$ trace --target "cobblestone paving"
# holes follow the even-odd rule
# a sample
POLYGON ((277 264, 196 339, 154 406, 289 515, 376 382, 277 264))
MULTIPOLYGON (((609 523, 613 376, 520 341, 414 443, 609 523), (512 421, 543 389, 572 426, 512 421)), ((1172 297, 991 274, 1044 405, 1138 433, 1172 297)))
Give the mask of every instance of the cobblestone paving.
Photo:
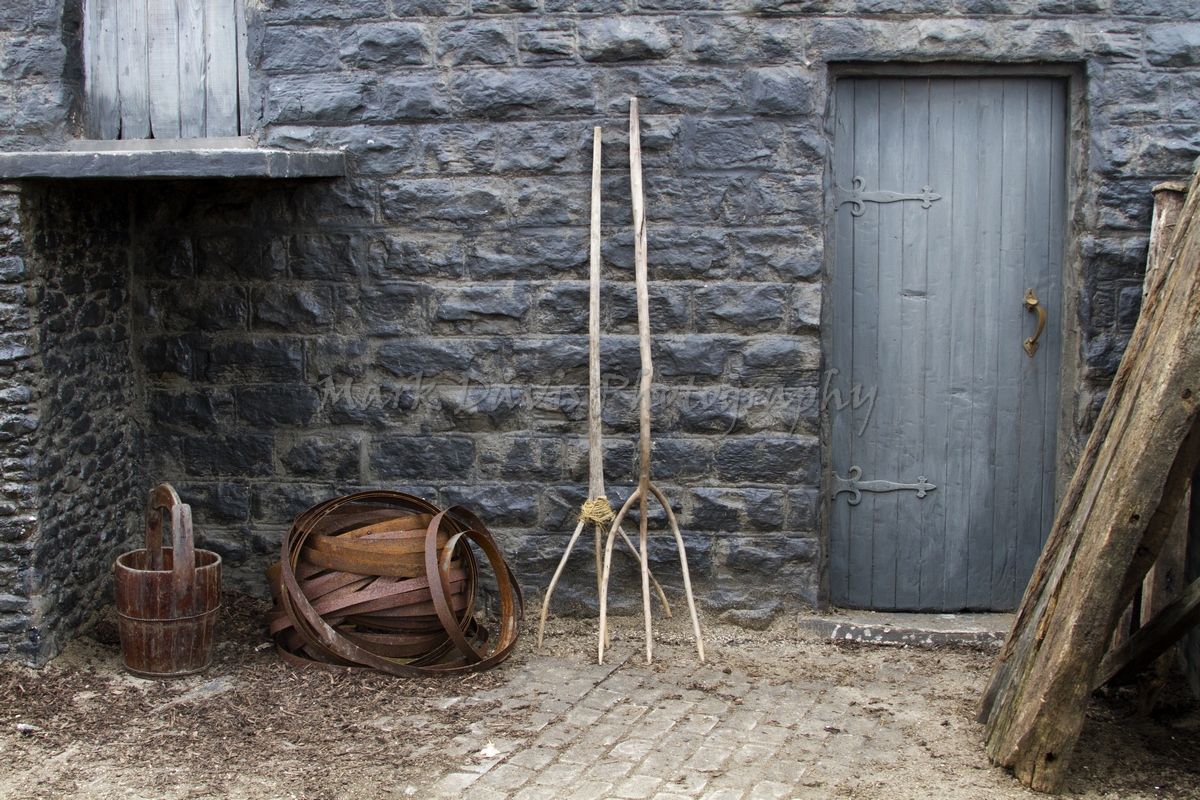
MULTIPOLYGON (((840 685, 825 674, 788 674, 784 663, 765 673, 722 665, 720 656, 702 665, 682 645, 647 667, 630 644, 602 667, 588 662, 585 655, 528 655, 505 686, 453 702, 497 704, 489 719, 458 735, 449 746, 458 766, 412 793, 421 797, 530 800, 612 798, 668 800, 699 797, 720 800, 846 796, 876 797, 889 781, 872 777, 892 768, 932 760, 928 742, 911 732, 915 724, 960 730, 971 725, 966 719, 929 721, 928 694, 938 687, 902 661, 880 656, 864 659, 853 685, 840 685), (503 727, 505 717, 523 720, 523 731, 503 727)), ((988 769, 981 753, 976 762, 982 785, 1011 790, 1001 772, 988 769)), ((960 785, 972 776, 957 776, 960 785)))

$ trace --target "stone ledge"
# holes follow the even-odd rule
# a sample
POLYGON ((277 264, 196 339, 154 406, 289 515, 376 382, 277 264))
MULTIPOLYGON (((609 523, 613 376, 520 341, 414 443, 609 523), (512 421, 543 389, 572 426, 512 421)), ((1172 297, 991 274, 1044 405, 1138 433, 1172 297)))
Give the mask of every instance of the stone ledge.
POLYGON ((343 176, 345 172, 345 153, 338 151, 294 151, 239 147, 115 150, 111 149, 13 152, 0 153, 0 181, 31 180, 130 179, 188 179, 255 178, 284 179, 343 176))
POLYGON ((863 643, 898 646, 932 647, 955 645, 998 647, 1003 642, 1016 615, 1002 612, 945 614, 937 613, 880 612, 849 610, 837 610, 824 614, 802 615, 799 620, 800 627, 830 641, 863 643))

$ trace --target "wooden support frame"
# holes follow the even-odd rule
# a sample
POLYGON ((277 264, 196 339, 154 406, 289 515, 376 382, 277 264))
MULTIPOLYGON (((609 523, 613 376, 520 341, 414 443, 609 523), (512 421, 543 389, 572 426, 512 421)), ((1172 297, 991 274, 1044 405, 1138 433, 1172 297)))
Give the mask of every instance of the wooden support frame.
POLYGON ((985 725, 987 753, 994 763, 1011 768, 1023 783, 1041 791, 1060 790, 1105 650, 1117 621, 1160 551, 1200 458, 1200 227, 1200 174, 1194 177, 1163 268, 1155 280, 1092 435, 1064 497, 1049 538, 981 703, 979 718, 985 725))

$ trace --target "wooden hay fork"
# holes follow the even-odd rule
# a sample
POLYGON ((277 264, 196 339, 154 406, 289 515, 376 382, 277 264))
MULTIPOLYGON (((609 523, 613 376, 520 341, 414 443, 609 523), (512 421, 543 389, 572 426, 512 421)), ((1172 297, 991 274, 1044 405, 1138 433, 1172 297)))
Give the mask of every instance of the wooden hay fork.
MULTIPOLYGON (((544 595, 538 627, 537 648, 541 649, 551 598, 576 543, 585 527, 590 523, 594 528, 594 546, 598 597, 602 595, 601 575, 602 571, 601 540, 615 516, 605 494, 603 471, 603 449, 600 374, 600 241, 601 204, 600 198, 601 152, 601 129, 593 128, 593 156, 591 194, 589 337, 589 394, 588 417, 589 447, 589 483, 588 498, 582 506, 577 524, 544 595)), ((649 572, 643 556, 622 529, 614 527, 652 582, 664 609, 665 617, 671 617, 670 606, 660 584, 649 572)))
POLYGON ((650 607, 648 558, 648 498, 652 493, 664 509, 678 549, 686 598, 688 603, 699 659, 705 661, 703 642, 692 590, 686 552, 679 526, 670 504, 661 491, 650 481, 651 437, 650 421, 653 368, 651 354, 649 314, 646 217, 643 191, 638 102, 635 96, 630 102, 629 143, 636 287, 641 368, 639 421, 640 471, 638 487, 625 502, 616 516, 606 540, 600 598, 600 629, 598 647, 598 661, 602 664, 608 639, 607 620, 607 589, 610 575, 614 538, 626 514, 636 501, 639 505, 639 538, 647 664, 652 661, 652 629, 650 607))

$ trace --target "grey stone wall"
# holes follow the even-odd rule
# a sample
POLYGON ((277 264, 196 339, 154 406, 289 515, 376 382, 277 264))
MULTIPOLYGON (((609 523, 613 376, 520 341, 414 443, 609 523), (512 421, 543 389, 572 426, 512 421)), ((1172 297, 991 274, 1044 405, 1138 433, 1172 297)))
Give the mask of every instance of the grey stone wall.
MULTIPOLYGON (((1200 10, 1189 0, 1138 3, 1131 0, 637 0, 262 0, 251 9, 251 88, 263 143, 282 147, 345 146, 353 172, 344 180, 301 183, 240 182, 152 184, 119 196, 129 270, 131 368, 128 418, 144 426, 144 479, 174 481, 193 505, 202 541, 227 557, 229 585, 262 591, 261 572, 293 514, 317 499, 364 485, 408 488, 444 503, 467 501, 495 526, 527 588, 545 586, 585 487, 586 231, 591 126, 605 127, 606 403, 610 496, 625 498, 634 476, 636 350, 624 130, 629 95, 642 97, 657 376, 655 473, 680 514, 701 599, 710 609, 772 612, 822 600, 820 375, 828 97, 836 65, 846 61, 1077 64, 1081 79, 1074 138, 1071 328, 1077 347, 1065 356, 1078 382, 1064 443, 1068 459, 1088 428, 1136 317, 1152 184, 1186 174, 1200 146, 1200 10)), ((61 136, 77 82, 70 9, 48 23, 31 3, 17 15, 25 42, 15 64, 46 97, 25 111, 12 80, 0 90, 0 135, 7 144, 61 136)), ((589 557, 581 552, 559 595, 565 608, 592 603, 589 557)), ((653 554, 662 577, 678 581, 665 539, 653 554)), ((626 583, 616 593, 626 603, 636 594, 626 583)))
POLYGON ((57 651, 76 628, 110 593, 112 560, 139 530, 147 485, 141 476, 142 456, 138 388, 131 354, 127 196, 117 187, 80 186, 67 193, 53 187, 25 187, 21 210, 28 251, 26 261, 35 284, 34 320, 39 367, 33 386, 37 396, 37 442, 36 453, 37 527, 30 539, 32 550, 25 583, 31 598, 31 617, 23 652, 35 662, 57 651))

